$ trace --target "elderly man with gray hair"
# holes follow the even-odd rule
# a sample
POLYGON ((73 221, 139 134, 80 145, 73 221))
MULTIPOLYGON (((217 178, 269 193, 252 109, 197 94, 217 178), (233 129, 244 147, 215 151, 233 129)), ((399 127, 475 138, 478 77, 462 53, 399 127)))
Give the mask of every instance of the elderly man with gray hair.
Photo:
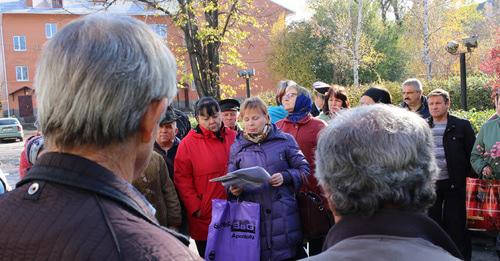
POLYGON ((166 46, 146 24, 134 18, 103 14, 88 16, 78 19, 67 25, 48 42, 42 54, 35 79, 39 107, 38 114, 41 130, 45 136, 44 152, 14 191, 0 198, 1 249, 0 260, 197 260, 196 255, 175 238, 180 236, 160 226, 154 216, 155 211, 140 193, 128 183, 143 172, 152 152, 159 122, 168 104, 176 93, 176 69, 174 57, 166 46))
POLYGON ((308 260, 454 260, 461 257, 460 253, 446 233, 432 220, 426 216, 425 212, 435 199, 434 183, 438 170, 433 154, 433 138, 427 123, 416 114, 392 106, 375 104, 371 106, 362 106, 342 113, 321 133, 316 153, 316 174, 335 216, 336 223, 328 233, 322 253, 308 260))
POLYGON ((425 119, 430 117, 430 114, 427 102, 427 98, 423 94, 423 90, 422 83, 418 79, 414 78, 410 78, 403 82, 402 87, 403 101, 400 106, 414 112, 418 113, 421 117, 425 119))

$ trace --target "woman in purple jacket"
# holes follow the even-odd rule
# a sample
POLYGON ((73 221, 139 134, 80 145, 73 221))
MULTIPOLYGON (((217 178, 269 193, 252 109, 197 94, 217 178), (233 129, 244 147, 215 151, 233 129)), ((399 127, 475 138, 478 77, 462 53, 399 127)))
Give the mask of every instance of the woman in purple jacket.
POLYGON ((240 116, 243 120, 244 126, 244 132, 239 134, 231 148, 228 170, 230 172, 238 169, 256 166, 263 167, 271 176, 269 183, 255 189, 244 189, 233 186, 229 188, 230 194, 242 201, 249 201, 259 203, 261 207, 261 227, 260 231, 261 241, 261 260, 295 260, 306 256, 302 246, 302 235, 297 204, 294 192, 298 192, 303 180, 309 173, 309 165, 292 136, 279 130, 275 125, 270 123, 270 118, 265 104, 259 97, 251 97, 242 104, 240 116))

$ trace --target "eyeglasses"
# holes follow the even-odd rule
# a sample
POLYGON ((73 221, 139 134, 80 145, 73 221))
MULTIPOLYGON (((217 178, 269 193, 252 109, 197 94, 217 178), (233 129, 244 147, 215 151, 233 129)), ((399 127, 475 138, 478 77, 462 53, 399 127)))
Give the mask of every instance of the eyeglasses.
POLYGON ((288 93, 283 96, 283 97, 288 99, 299 95, 296 93, 288 93))

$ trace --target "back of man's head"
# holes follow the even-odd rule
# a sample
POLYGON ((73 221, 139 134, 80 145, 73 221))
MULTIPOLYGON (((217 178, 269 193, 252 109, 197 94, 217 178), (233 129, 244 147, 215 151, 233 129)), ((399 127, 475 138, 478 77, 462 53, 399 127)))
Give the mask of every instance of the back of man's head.
POLYGON ((432 151, 433 143, 432 135, 426 122, 416 114, 393 106, 377 104, 370 106, 363 106, 341 113, 320 135, 316 152, 316 176, 326 192, 329 200, 338 215, 342 216, 349 215, 370 215, 379 209, 386 207, 394 207, 407 210, 424 211, 432 204, 435 198, 434 185, 434 178, 437 174, 438 170, 432 151))
POLYGON ((123 16, 115 16, 107 14, 98 14, 80 18, 67 25, 47 43, 38 65, 35 83, 38 101, 38 113, 41 129, 45 137, 58 147, 75 147, 81 145, 87 145, 101 147, 117 142, 122 142, 139 131, 140 120, 151 103, 166 98, 172 99, 176 92, 176 68, 173 56, 161 39, 144 23, 134 18, 123 16))

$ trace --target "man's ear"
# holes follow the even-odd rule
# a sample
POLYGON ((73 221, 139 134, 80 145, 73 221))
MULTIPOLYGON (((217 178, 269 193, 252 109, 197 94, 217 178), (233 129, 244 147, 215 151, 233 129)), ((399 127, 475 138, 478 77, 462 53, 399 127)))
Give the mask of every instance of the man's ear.
POLYGON ((166 109, 168 102, 166 98, 156 101, 151 102, 146 111, 141 119, 139 132, 141 141, 145 143, 149 143, 153 138, 153 141, 156 137, 155 130, 158 128, 159 122, 166 109))

